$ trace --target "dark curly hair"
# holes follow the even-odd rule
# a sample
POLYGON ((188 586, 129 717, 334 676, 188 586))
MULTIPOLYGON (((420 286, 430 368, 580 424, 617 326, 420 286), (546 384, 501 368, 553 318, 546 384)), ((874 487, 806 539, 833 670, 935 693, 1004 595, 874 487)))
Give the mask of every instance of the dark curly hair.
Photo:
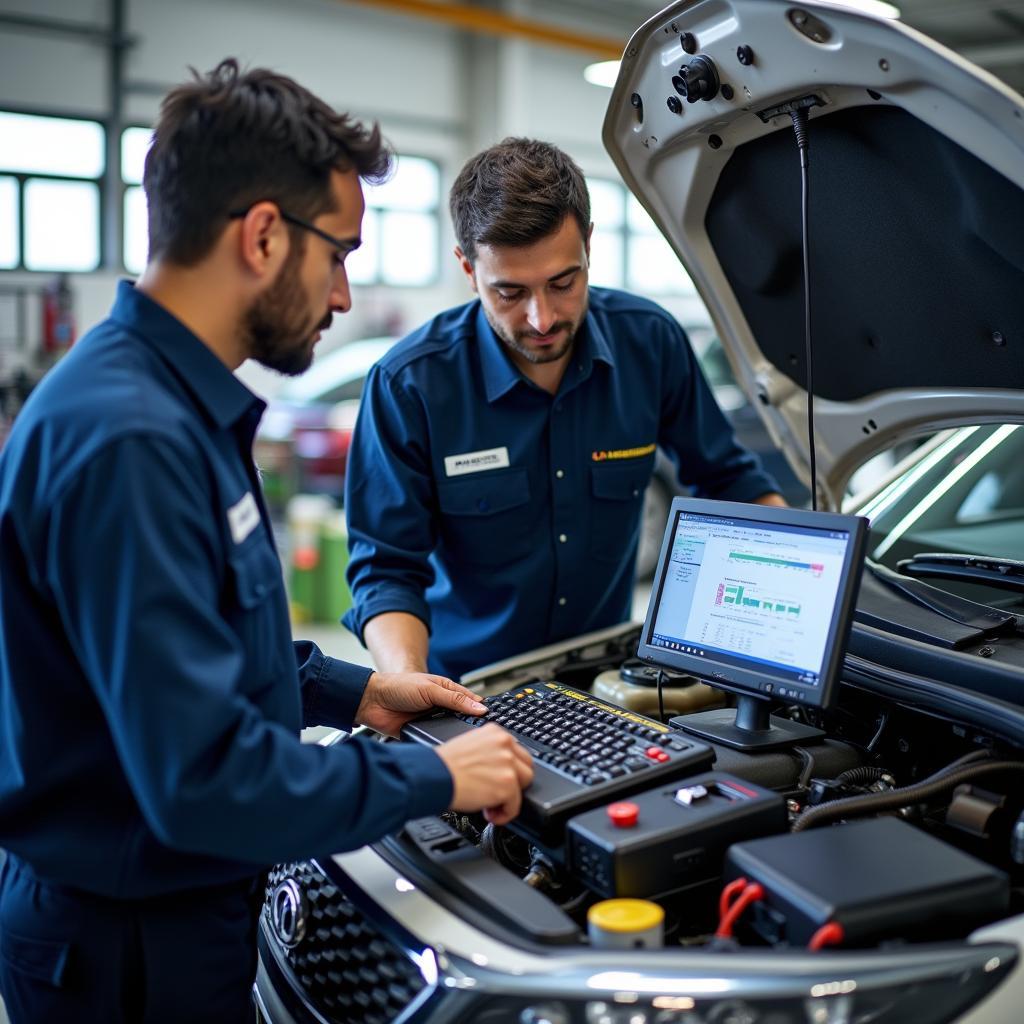
POLYGON ((159 258, 184 266, 194 265, 211 250, 231 210, 244 209, 258 201, 272 200, 294 216, 310 219, 331 209, 330 171, 355 169, 361 178, 375 183, 387 178, 393 158, 375 123, 370 129, 334 110, 292 79, 263 68, 241 72, 237 61, 231 57, 203 76, 192 69, 194 80, 176 87, 164 98, 145 165, 143 182, 148 203, 150 259, 159 258))
POLYGON ((568 215, 576 219, 583 237, 587 237, 590 224, 590 197, 582 171, 568 155, 550 143, 518 137, 510 137, 471 158, 461 170, 450 191, 449 206, 457 240, 462 251, 471 263, 475 262, 478 245, 524 246, 537 242, 559 228, 568 215))

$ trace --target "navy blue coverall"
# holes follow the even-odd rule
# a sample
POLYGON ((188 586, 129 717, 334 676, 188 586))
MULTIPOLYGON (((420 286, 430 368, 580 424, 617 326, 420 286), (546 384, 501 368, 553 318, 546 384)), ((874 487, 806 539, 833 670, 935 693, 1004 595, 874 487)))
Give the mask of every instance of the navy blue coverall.
POLYGON ((647 300, 615 290, 590 288, 588 312, 576 338, 573 358, 554 397, 517 370, 476 301, 441 314, 391 349, 369 375, 347 465, 346 510, 351 552, 348 573, 355 604, 343 621, 358 636, 372 616, 391 611, 411 612, 431 628, 429 669, 452 677, 548 643, 629 620, 643 495, 660 446, 677 465, 679 478, 702 497, 749 501, 779 489, 754 455, 737 444, 682 328, 664 309, 647 300))
POLYGON ((328 747, 300 743, 299 728, 318 723, 349 729, 371 671, 324 657, 312 643, 292 643, 281 573, 251 456, 252 438, 264 405, 179 320, 124 281, 109 319, 87 334, 37 388, 18 417, 0 461, 0 846, 9 852, 0 881, 0 986, 13 1021, 234 1021, 244 1019, 255 968, 254 928, 259 872, 274 862, 356 848, 416 816, 437 813, 451 801, 452 781, 440 758, 429 749, 355 739, 328 747))

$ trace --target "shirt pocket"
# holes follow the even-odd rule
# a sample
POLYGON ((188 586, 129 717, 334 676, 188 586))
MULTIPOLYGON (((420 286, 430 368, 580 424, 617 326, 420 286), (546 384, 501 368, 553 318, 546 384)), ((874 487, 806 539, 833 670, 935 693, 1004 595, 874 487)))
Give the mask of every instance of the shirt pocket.
POLYGON ((0 934, 0 955, 9 968, 25 976, 54 988, 61 988, 64 983, 68 959, 71 947, 68 942, 47 940, 19 935, 4 929, 0 934))
POLYGON ((441 542, 446 556, 454 561, 486 566, 504 565, 516 561, 527 553, 534 539, 530 517, 525 513, 531 497, 527 470, 521 468, 500 472, 491 471, 472 475, 465 479, 438 482, 438 500, 441 513, 441 542))
POLYGON ((286 607, 282 592, 281 566, 276 553, 268 544, 259 541, 232 552, 228 558, 230 583, 226 618, 237 634, 245 652, 246 671, 242 681, 246 691, 255 690, 256 684, 277 679, 283 666, 285 652, 291 653, 286 607))
POLYGON ((644 493, 653 471, 653 457, 628 461, 622 464, 599 464, 591 466, 591 488, 592 500, 590 514, 591 523, 589 549, 595 560, 621 562, 625 548, 636 540, 644 493))

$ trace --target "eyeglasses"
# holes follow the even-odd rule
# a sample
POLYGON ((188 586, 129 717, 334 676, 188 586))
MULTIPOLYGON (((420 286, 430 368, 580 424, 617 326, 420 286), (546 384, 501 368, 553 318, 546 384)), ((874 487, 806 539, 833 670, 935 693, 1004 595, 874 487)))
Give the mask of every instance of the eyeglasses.
MULTIPOLYGON (((361 243, 361 239, 345 240, 335 237, 308 221, 290 214, 279 207, 278 210, 282 219, 295 226, 319 236, 337 250, 335 258, 339 266, 343 265, 344 259, 349 253, 357 249, 361 243)), ((245 217, 248 212, 248 208, 243 210, 235 210, 228 213, 229 219, 239 219, 245 217)))

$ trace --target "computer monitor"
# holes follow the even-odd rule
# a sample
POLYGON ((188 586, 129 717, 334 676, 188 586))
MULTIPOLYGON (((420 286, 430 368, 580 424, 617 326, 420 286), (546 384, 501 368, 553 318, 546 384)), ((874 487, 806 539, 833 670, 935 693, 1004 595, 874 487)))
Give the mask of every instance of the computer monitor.
POLYGON ((706 712, 673 720, 685 731, 740 750, 780 748, 824 735, 807 725, 769 715, 773 700, 825 709, 833 702, 862 570, 868 520, 854 516, 685 497, 673 500, 637 655, 655 665, 687 672, 738 696, 737 708, 706 712))

